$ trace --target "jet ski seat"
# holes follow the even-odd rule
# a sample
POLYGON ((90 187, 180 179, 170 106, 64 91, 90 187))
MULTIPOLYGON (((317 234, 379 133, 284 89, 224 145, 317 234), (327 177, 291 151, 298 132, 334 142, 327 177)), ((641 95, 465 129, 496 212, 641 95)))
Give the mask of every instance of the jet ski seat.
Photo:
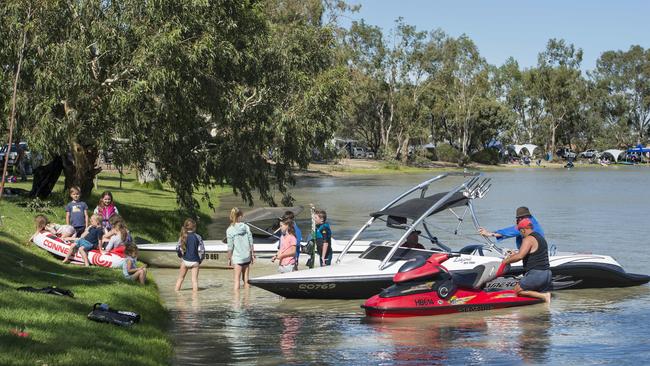
POLYGON ((452 273, 452 277, 455 284, 459 287, 478 289, 482 288, 486 283, 494 279, 500 264, 499 262, 496 262, 479 265, 471 270, 460 272, 456 272, 452 273))

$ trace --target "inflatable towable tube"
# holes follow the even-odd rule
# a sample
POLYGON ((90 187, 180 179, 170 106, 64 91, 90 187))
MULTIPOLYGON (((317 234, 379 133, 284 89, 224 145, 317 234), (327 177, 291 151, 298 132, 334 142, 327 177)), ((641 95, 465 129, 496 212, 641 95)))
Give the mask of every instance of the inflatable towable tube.
MULTIPOLYGON (((42 233, 34 236, 33 241, 37 246, 61 258, 65 258, 74 242, 63 240, 55 235, 50 233, 42 233)), ((93 265, 112 268, 117 268, 121 267, 125 257, 124 252, 124 246, 121 246, 103 255, 99 250, 95 249, 88 252, 88 261, 93 265)), ((81 255, 77 252, 71 259, 72 261, 84 263, 81 255)))

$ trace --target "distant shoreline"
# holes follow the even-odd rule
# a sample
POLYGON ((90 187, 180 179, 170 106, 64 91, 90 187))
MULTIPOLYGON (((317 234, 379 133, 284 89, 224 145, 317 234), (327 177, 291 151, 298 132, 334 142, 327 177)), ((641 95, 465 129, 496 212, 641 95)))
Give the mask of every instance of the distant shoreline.
MULTIPOLYGON (((362 159, 342 159, 336 162, 320 163, 311 163, 306 170, 300 170, 295 173, 299 176, 341 176, 361 174, 414 174, 435 171, 453 171, 467 169, 471 170, 490 171, 504 171, 518 169, 565 169, 566 162, 550 162, 544 161, 539 167, 533 161, 529 166, 517 164, 510 164, 488 165, 475 163, 471 163, 466 166, 461 167, 454 163, 442 162, 431 162, 431 165, 426 167, 396 164, 382 160, 362 159)), ((598 169, 615 169, 624 165, 611 164, 606 166, 595 164, 576 162, 572 169, 597 168, 598 169)), ((650 164, 638 164, 643 167, 650 167, 650 164)))

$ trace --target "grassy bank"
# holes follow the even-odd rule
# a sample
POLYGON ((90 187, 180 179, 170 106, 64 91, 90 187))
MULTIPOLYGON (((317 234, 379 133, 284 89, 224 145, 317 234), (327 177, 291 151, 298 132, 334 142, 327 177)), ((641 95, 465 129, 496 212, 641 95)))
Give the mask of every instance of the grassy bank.
MULTIPOLYGON (((40 212, 45 214, 54 222, 64 222, 63 203, 69 201, 65 195, 56 193, 47 203, 5 198, 0 203, 0 214, 3 218, 0 233, 0 365, 46 364, 51 365, 129 364, 156 365, 169 363, 173 352, 171 341, 167 334, 169 317, 160 300, 157 287, 150 278, 146 286, 139 286, 123 278, 120 270, 93 267, 87 268, 64 264, 27 241, 33 232, 33 216, 40 212), (107 303, 114 308, 134 311, 142 315, 142 322, 130 328, 92 322, 85 317, 96 302, 107 303), (19 292, 14 289, 23 286, 43 287, 53 285, 74 291, 75 298, 35 293, 19 292), (12 329, 25 330, 27 337, 20 337, 12 333, 12 329)), ((169 187, 153 190, 140 186, 132 175, 125 175, 120 189, 117 174, 102 174, 99 178, 99 186, 87 203, 91 209, 95 207, 102 190, 112 190, 121 214, 125 217, 134 236, 153 241, 165 241, 176 240, 180 226, 186 215, 177 209, 175 195, 169 187)), ((203 203, 199 220, 208 223, 212 211, 203 203)), ((29 189, 30 183, 17 183, 8 186, 29 189)), ((211 194, 217 199, 218 190, 211 194)), ((61 184, 54 190, 61 191, 61 184)))

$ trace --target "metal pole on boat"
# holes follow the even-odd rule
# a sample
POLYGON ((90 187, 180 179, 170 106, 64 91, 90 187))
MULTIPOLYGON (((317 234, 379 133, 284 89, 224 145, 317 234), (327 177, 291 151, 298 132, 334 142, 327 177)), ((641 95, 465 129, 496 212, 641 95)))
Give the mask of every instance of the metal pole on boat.
MULTIPOLYGON (((482 236, 483 238, 487 243, 487 249, 490 249, 495 251, 501 255, 505 257, 505 253, 503 249, 495 245, 489 238, 482 236)), ((468 201, 468 206, 470 210, 471 217, 476 230, 479 230, 480 226, 471 200, 468 201)))
MULTIPOLYGON (((443 173, 433 178, 419 184, 403 193, 386 205, 378 211, 382 211, 390 207, 397 202, 406 196, 419 189, 423 189, 427 187, 432 183, 436 181, 444 178, 450 175, 450 173, 443 173)), ((370 226, 376 219, 375 217, 371 217, 361 229, 357 231, 349 241, 341 252, 336 259, 335 263, 339 263, 342 258, 348 251, 353 244, 358 238, 362 232, 370 226)))
POLYGON ((391 250, 385 258, 384 258, 379 266, 379 270, 383 270, 394 254, 399 248, 409 235, 423 220, 440 207, 444 204, 456 193, 463 189, 467 188, 468 183, 473 183, 475 178, 474 178, 462 184, 454 189, 450 191, 437 202, 432 206, 422 215, 415 221, 412 224, 409 229, 407 229, 404 235, 399 239, 391 250))

